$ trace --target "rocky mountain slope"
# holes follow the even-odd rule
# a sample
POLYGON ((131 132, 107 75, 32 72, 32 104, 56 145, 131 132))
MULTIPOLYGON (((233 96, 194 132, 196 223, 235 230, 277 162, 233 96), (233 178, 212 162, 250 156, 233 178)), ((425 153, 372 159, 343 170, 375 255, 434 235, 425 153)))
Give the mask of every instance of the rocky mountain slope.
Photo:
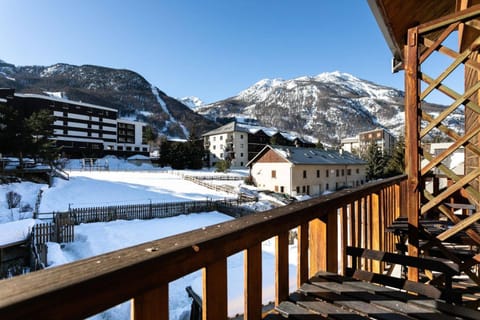
MULTIPOLYGON (((320 74, 314 77, 302 77, 289 80, 273 79, 262 80, 233 97, 194 109, 199 113, 213 120, 220 120, 224 118, 239 117, 256 119, 264 125, 297 132, 302 135, 312 136, 332 145, 337 145, 342 138, 354 136, 360 132, 381 127, 388 129, 397 136, 404 132, 404 93, 398 90, 359 79, 347 73, 334 72, 320 74)), ((444 107, 428 103, 428 112, 439 113, 444 107)), ((462 125, 457 118, 452 118, 452 125, 462 125)))
POLYGON ((108 68, 99 66, 87 65, 78 66, 66 64, 57 64, 50 66, 15 66, 0 60, 0 87, 9 88, 15 88, 18 93, 32 93, 52 95, 76 101, 81 101, 117 109, 120 116, 147 122, 155 126, 160 133, 172 138, 187 138, 192 129, 198 135, 217 126, 214 122, 197 114, 182 103, 163 92, 148 82, 141 76, 133 71, 108 68))

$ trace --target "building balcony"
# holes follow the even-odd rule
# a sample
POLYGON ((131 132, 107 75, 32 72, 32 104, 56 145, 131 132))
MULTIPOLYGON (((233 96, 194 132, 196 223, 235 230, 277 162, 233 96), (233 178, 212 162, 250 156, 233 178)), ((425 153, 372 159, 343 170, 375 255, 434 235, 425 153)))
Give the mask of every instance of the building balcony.
POLYGON ((61 266, 43 270, 1 281, 0 290, 0 319, 28 319, 40 316, 50 319, 77 319, 91 316, 127 300, 132 299, 132 319, 154 318, 159 319, 168 319, 168 287, 169 283, 199 269, 203 269, 203 310, 205 319, 227 319, 227 257, 241 251, 245 251, 245 319, 260 319, 262 311, 261 262, 261 242, 273 237, 277 238, 276 265, 276 301, 286 300, 289 294, 288 255, 288 237, 290 229, 296 229, 298 237, 298 258, 297 277, 299 286, 311 275, 321 270, 336 272, 346 267, 347 263, 344 253, 346 245, 364 244, 368 248, 386 251, 395 251, 395 235, 383 233, 388 223, 394 221, 402 211, 402 191, 404 187, 405 177, 401 176, 349 190, 251 215, 228 222, 105 254, 61 266), (359 222, 363 219, 371 223, 363 232, 359 222), (353 224, 359 227, 347 227, 353 224))

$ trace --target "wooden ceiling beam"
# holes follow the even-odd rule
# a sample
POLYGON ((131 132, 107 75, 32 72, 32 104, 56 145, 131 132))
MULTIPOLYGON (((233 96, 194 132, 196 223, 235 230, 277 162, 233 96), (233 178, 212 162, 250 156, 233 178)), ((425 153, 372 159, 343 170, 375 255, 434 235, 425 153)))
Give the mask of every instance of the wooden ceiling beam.
POLYGON ((422 24, 418 26, 419 34, 427 34, 431 32, 436 31, 449 25, 458 22, 464 22, 468 20, 471 20, 475 18, 480 17, 480 5, 475 5, 464 10, 450 14, 432 21, 422 24))

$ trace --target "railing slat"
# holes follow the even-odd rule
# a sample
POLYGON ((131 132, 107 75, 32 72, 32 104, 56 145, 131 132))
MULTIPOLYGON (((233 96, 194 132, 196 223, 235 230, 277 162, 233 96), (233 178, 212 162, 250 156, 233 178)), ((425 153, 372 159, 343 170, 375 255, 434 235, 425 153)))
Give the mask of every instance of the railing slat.
POLYGON ((155 319, 164 320, 162 319, 168 320, 169 316, 168 299, 168 284, 164 285, 149 291, 132 299, 131 314, 131 319, 133 320, 137 319, 146 320, 157 320, 155 319))
POLYGON ((279 305, 283 301, 287 300, 289 293, 289 277, 288 258, 289 260, 288 251, 289 251, 288 244, 288 238, 289 232, 286 231, 279 233, 275 240, 276 253, 275 254, 275 284, 276 288, 275 299, 275 305, 279 305))
POLYGON ((223 258, 207 266, 203 270, 203 277, 202 318, 204 320, 227 319, 228 314, 227 305, 227 297, 228 299, 227 290, 227 259, 223 258))
POLYGON ((244 319, 261 319, 262 301, 262 253, 261 242, 245 250, 244 255, 244 300, 245 302, 244 319))
POLYGON ((297 246, 298 250, 297 263, 297 287, 299 287, 308 280, 308 250, 309 228, 308 223, 302 223, 297 229, 297 241, 298 239, 297 246))
POLYGON ((322 270, 326 270, 326 256, 325 252, 326 244, 326 226, 324 222, 319 219, 315 219, 309 222, 309 244, 310 254, 309 273, 309 277, 313 277, 317 272, 322 270))
POLYGON ((326 271, 337 273, 338 271, 339 256, 338 233, 338 214, 336 209, 332 209, 328 211, 327 217, 326 228, 327 232, 326 239, 327 240, 326 245, 326 271))

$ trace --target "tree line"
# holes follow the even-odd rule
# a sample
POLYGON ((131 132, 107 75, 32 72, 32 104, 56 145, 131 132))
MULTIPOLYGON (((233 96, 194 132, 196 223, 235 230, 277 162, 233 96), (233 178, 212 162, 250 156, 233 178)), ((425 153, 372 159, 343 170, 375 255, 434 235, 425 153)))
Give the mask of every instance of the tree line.
POLYGON ((18 157, 22 166, 23 158, 27 156, 35 159, 40 158, 48 162, 53 161, 58 153, 58 149, 55 146, 55 142, 50 139, 53 134, 52 124, 54 120, 54 115, 48 110, 42 109, 32 113, 28 112, 22 108, 17 108, 0 102, 0 153, 6 155, 13 155, 18 157))

